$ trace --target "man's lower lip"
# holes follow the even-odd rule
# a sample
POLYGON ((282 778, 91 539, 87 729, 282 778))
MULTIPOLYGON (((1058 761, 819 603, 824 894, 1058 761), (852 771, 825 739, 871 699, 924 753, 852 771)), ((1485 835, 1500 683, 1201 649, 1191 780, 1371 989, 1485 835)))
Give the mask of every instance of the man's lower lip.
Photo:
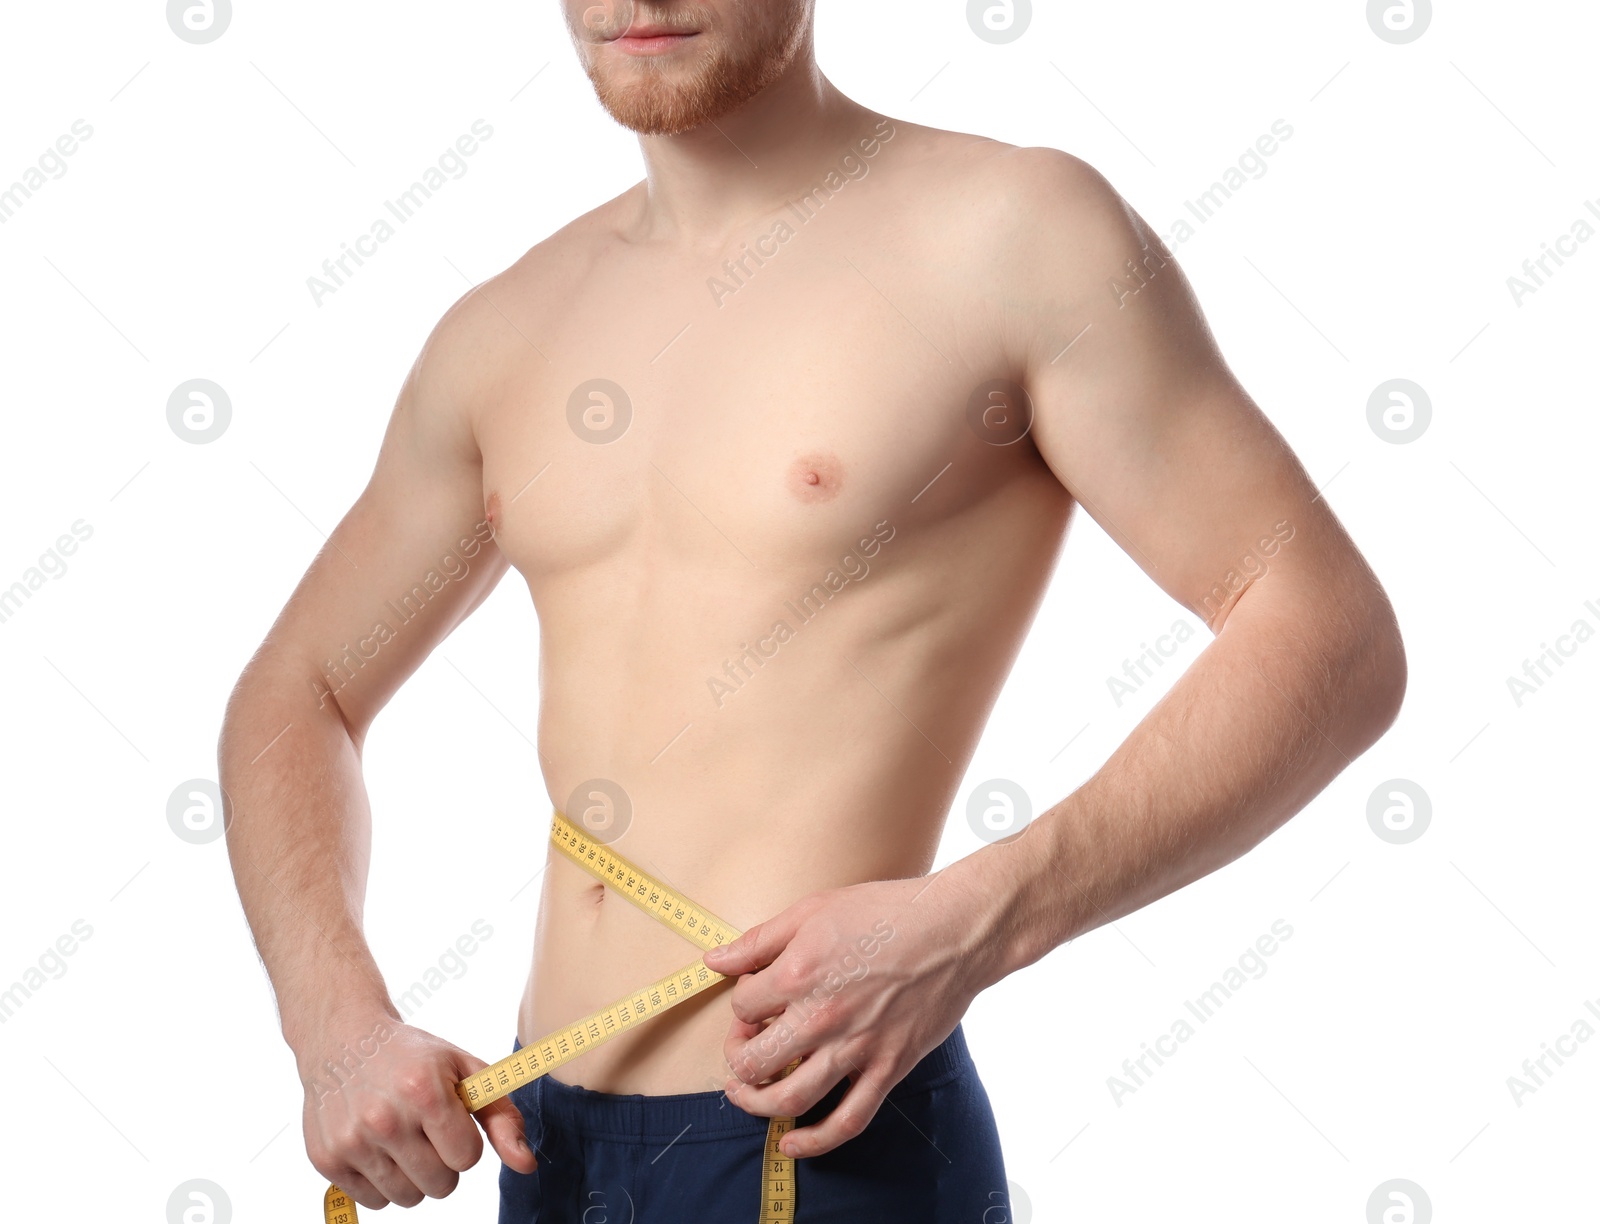
POLYGON ((645 37, 625 35, 613 39, 611 44, 630 54, 655 54, 667 51, 695 36, 691 34, 669 34, 645 37))

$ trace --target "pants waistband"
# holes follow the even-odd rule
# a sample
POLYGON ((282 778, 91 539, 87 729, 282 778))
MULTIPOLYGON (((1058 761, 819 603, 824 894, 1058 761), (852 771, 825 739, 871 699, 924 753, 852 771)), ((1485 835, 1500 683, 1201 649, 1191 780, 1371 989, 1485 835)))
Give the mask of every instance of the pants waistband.
MULTIPOLYGON (((656 1095, 607 1093, 560 1082, 548 1074, 513 1092, 525 1109, 533 1105, 543 1125, 586 1137, 652 1143, 704 1141, 767 1132, 768 1118, 746 1113, 727 1099, 721 1090, 656 1095)), ((893 1101, 941 1086, 972 1067, 971 1055, 959 1022, 948 1037, 919 1061, 886 1095, 893 1101)), ((828 1113, 849 1087, 843 1078, 798 1122, 801 1126, 828 1113)), ((512 1051, 522 1048, 517 1038, 512 1051)))

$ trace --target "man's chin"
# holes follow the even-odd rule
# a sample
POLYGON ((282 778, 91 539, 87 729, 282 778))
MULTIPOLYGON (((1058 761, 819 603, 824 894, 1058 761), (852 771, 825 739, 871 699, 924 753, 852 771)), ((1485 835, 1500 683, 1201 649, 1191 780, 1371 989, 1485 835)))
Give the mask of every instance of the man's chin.
POLYGON ((647 84, 631 84, 625 87, 597 89, 597 95, 602 105, 616 122, 639 135, 666 136, 681 134, 720 118, 737 105, 739 101, 703 89, 655 82, 647 84))
POLYGON ((768 52, 733 59, 710 46, 695 49, 694 58, 675 52, 669 65, 667 57, 623 63, 587 64, 587 71, 601 104, 618 123, 641 135, 676 135, 706 125, 738 109, 778 78, 792 58, 793 46, 786 55, 782 43, 768 52))

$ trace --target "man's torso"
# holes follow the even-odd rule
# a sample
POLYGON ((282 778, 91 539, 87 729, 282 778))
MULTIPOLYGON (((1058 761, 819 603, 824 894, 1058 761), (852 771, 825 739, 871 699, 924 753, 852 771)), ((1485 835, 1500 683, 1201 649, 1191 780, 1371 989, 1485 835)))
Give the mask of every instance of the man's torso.
MULTIPOLYGON (((1027 438, 997 446, 972 425, 968 400, 987 379, 1021 379, 1004 337, 1004 292, 981 262, 984 163, 1005 146, 899 123, 852 178, 819 172, 818 191, 733 235, 724 249, 698 251, 629 234, 638 188, 560 231, 481 291, 495 305, 481 336, 489 390, 472 407, 487 509, 499 547, 528 583, 541 630, 539 753, 549 796, 576 821, 591 804, 610 809, 604 779, 630 815, 617 850, 741 929, 820 889, 927 872, 964 768, 1049 580, 1072 501, 1027 438)), ((590 1013, 695 958, 693 948, 552 850, 543 885, 534 961, 518 1022, 525 1043, 590 1013)), ((728 989, 721 985, 569 1064, 558 1078, 602 1091, 668 1093, 722 1087, 728 989)))

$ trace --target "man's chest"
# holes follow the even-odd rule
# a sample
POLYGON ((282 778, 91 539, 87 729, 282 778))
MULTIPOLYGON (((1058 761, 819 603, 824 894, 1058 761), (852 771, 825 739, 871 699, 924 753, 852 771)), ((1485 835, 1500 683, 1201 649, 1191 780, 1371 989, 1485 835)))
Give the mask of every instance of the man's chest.
POLYGON ((948 303, 906 279, 876 287, 850 262, 820 250, 785 267, 770 266, 720 303, 687 282, 625 284, 617 277, 576 297, 570 313, 526 349, 477 416, 486 501, 493 509, 500 546, 530 580, 632 550, 699 567, 784 568, 837 552, 880 524, 957 512, 1003 475, 1008 461, 976 436, 968 409, 976 385, 997 372, 948 303))

